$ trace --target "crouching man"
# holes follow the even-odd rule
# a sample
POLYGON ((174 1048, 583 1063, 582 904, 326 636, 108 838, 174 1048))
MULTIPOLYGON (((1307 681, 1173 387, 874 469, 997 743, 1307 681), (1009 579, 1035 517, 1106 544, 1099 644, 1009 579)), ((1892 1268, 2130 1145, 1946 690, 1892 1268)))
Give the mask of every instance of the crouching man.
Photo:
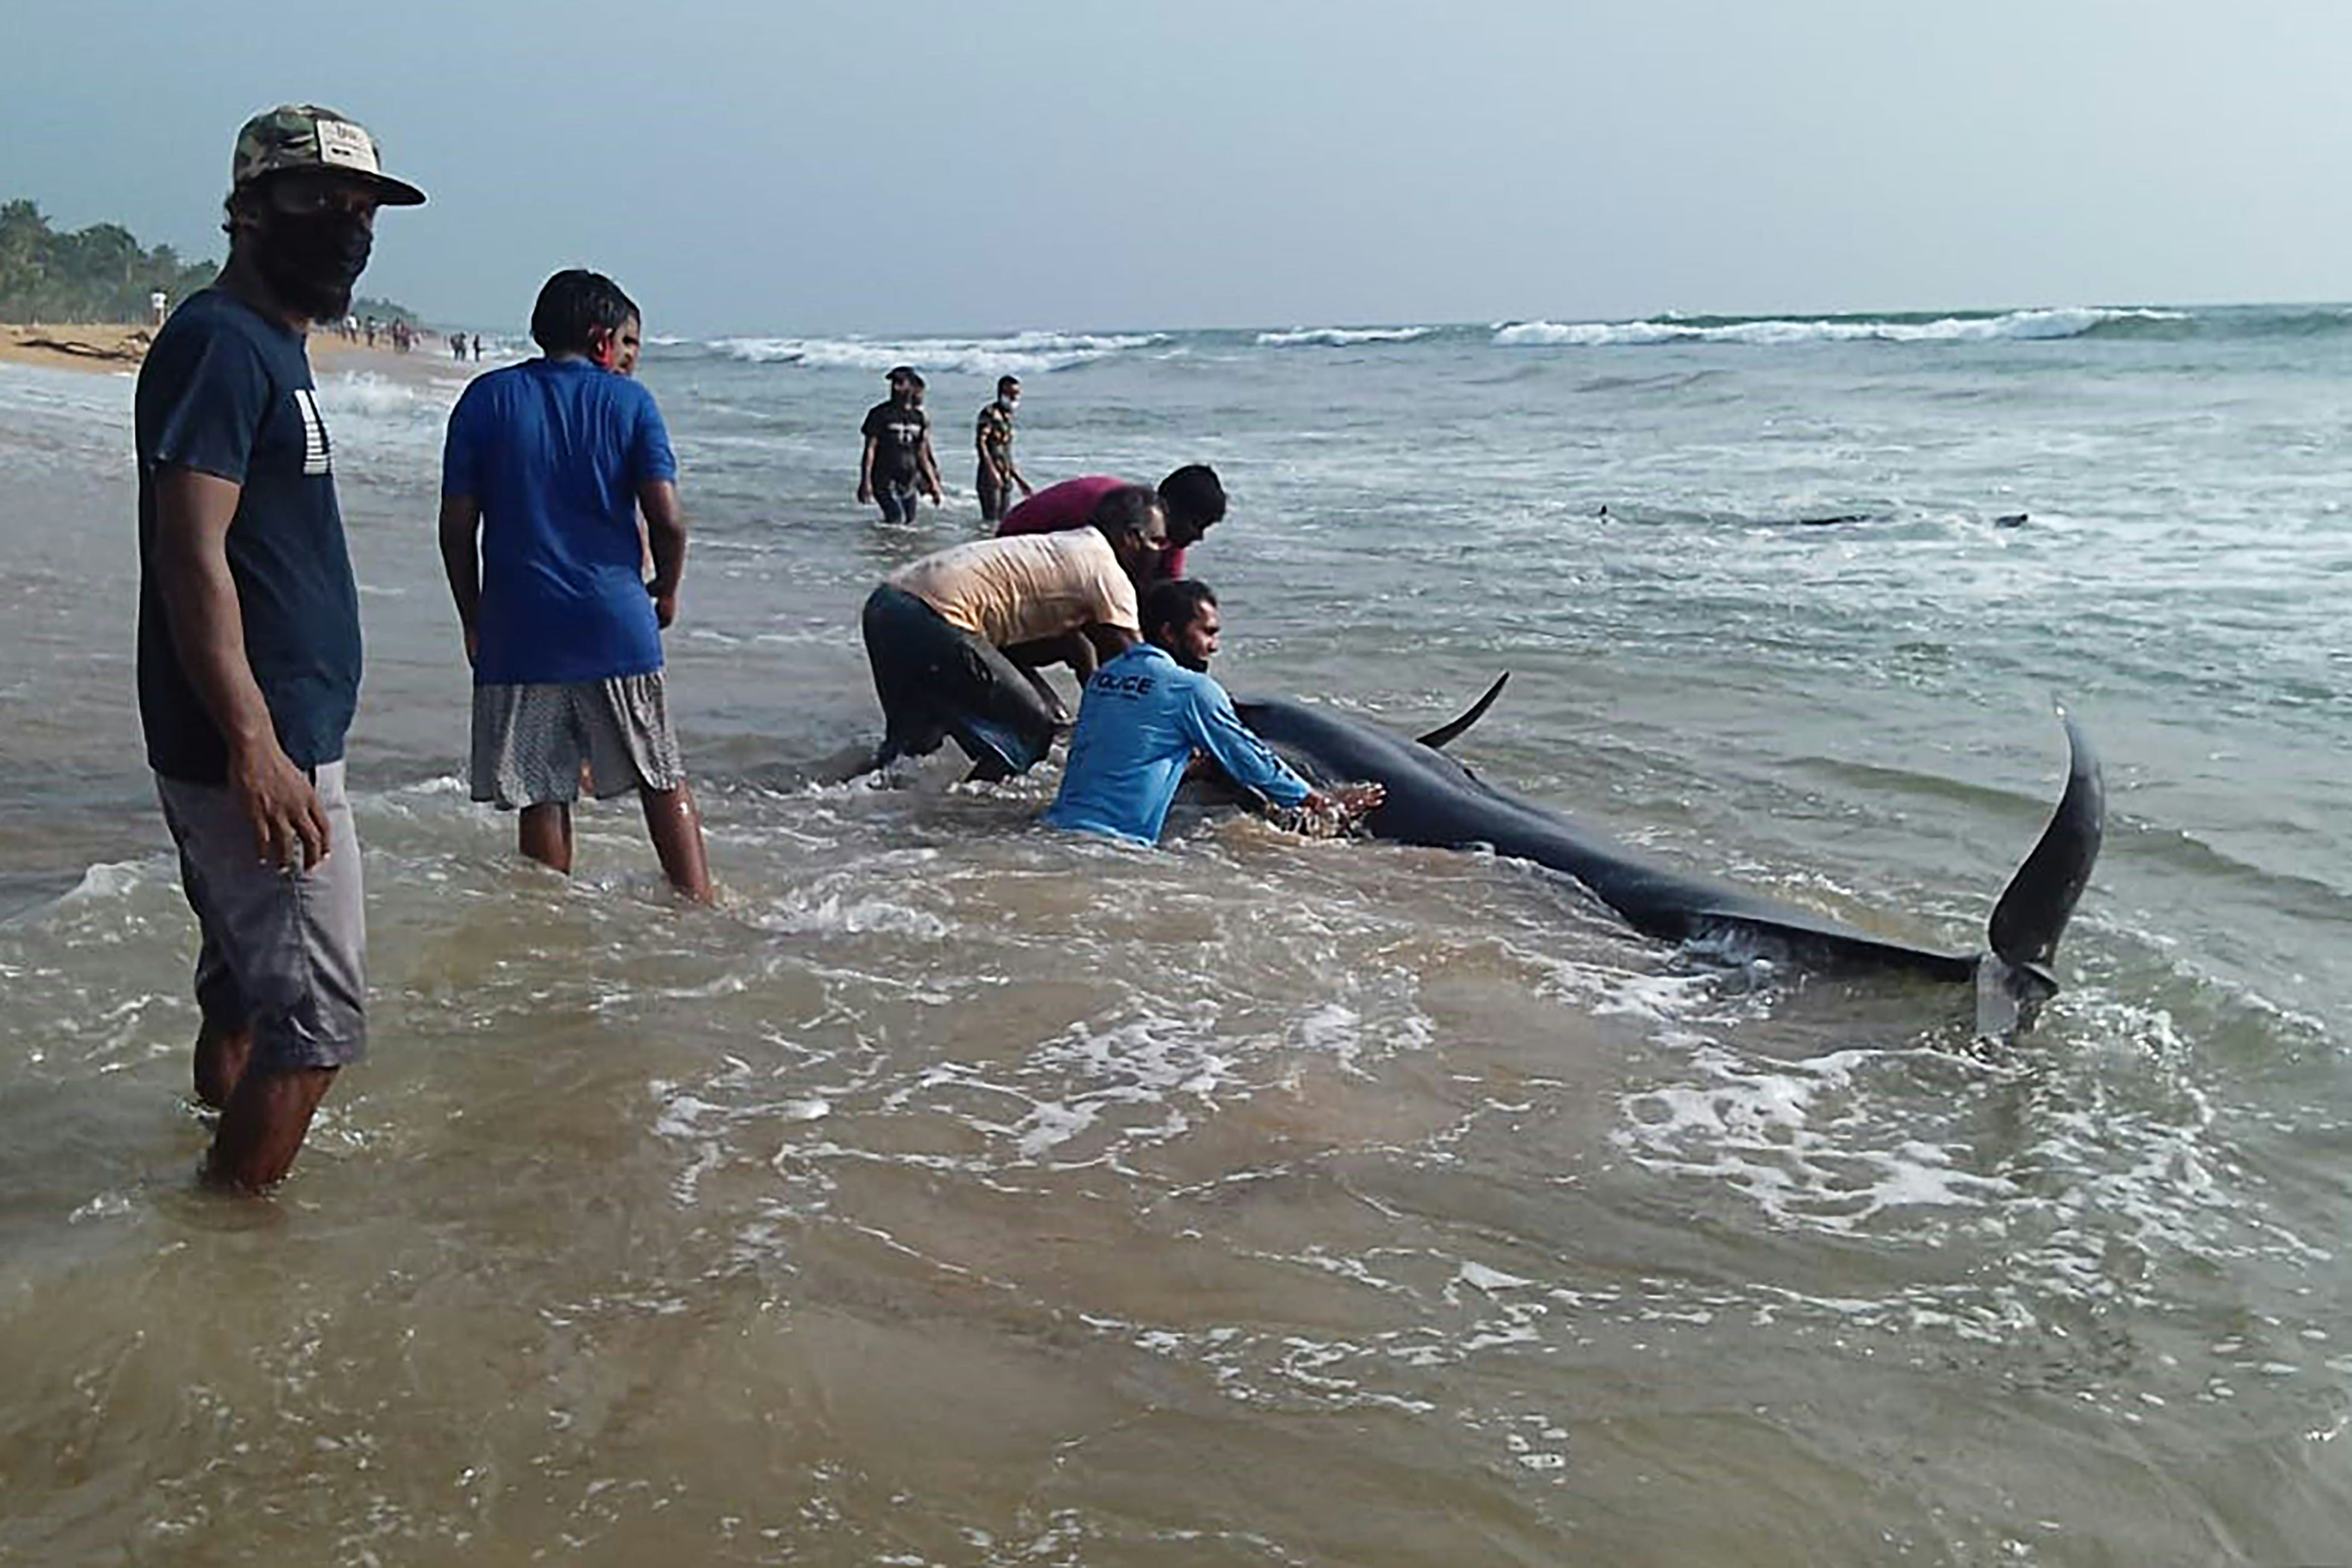
POLYGON ((1156 584, 1146 595, 1140 612, 1146 641, 1104 665, 1087 680, 1059 794, 1044 819, 1056 827, 1104 835, 1147 846, 1157 843, 1175 794, 1195 752, 1204 752, 1236 783, 1278 806, 1302 809, 1307 816, 1344 826, 1378 807, 1386 794, 1380 784, 1348 786, 1327 796, 1314 790, 1240 721, 1223 688, 1206 672, 1223 628, 1216 596, 1205 583, 1188 579, 1156 584))
POLYGON ((992 781, 1026 771, 1043 757, 1066 719, 1037 666, 1067 660, 1084 682, 1101 659, 1122 654, 1139 636, 1135 584, 1147 581, 1165 541, 1165 514, 1150 492, 1138 489, 1107 497, 1088 528, 1050 534, 977 540, 925 556, 895 573, 868 596, 861 628, 887 730, 871 765, 884 768, 901 756, 926 756, 950 735, 975 764, 971 777, 992 781))

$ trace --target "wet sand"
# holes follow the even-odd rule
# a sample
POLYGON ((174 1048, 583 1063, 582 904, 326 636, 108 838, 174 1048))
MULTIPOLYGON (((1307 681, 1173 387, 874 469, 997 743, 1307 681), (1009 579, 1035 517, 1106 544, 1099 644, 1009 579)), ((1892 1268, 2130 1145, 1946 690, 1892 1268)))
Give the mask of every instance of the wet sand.
MULTIPOLYGON (((155 331, 152 327, 117 324, 0 324, 0 363, 103 372, 133 368, 141 363, 155 331)), ((373 347, 324 331, 315 331, 310 335, 309 351, 315 363, 397 374, 412 365, 422 371, 458 368, 448 355, 446 341, 437 333, 423 338, 415 349, 404 355, 383 344, 373 347)))

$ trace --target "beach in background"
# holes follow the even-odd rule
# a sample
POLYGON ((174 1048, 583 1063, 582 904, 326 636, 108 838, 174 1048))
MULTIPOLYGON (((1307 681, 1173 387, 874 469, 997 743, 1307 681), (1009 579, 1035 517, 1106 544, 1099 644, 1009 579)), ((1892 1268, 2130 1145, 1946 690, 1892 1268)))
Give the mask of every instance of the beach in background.
MULTIPOLYGON (((0 323, 0 363, 81 371, 136 370, 154 335, 152 328, 110 323, 0 323)), ((345 339, 331 332, 312 333, 309 348, 314 363, 323 372, 362 365, 379 374, 420 374, 426 360, 455 370, 446 342, 437 334, 406 353, 345 339)))
POLYGON ((186 1105, 194 939, 142 762, 132 689, 135 537, 128 370, 0 363, 6 721, 0 766, 0 1562, 884 1562, 902 1563, 2293 1563, 2336 1557, 2352 1494, 2346 1035, 2352 988, 2352 648, 2340 613, 2352 575, 2352 308, 2296 305, 989 333, 650 338, 641 374, 669 418, 696 544, 667 656, 722 900, 706 911, 667 899, 631 802, 583 810, 575 880, 515 860, 511 822, 465 800, 467 677, 433 535, 442 421, 472 370, 436 353, 318 355, 370 651, 350 771, 369 878, 374 1054, 340 1084, 289 1185, 261 1205, 194 1191, 206 1128, 186 1105), (2063 700, 2106 757, 2110 829, 2040 1031, 2002 1053, 1971 1042, 1966 993, 1894 975, 1806 973, 1770 951, 1685 954, 1635 937, 1566 880, 1489 856, 1290 839, 1253 820, 1180 810, 1158 854, 1041 830, 1055 773, 970 788, 945 757, 888 788, 824 782, 879 735, 856 609, 891 567, 976 533, 970 421, 1001 373, 1024 377, 1020 461, 1034 480, 1213 463, 1234 507, 1192 560, 1223 597, 1228 685, 1317 700, 1419 733, 1513 670, 1505 700, 1453 750, 1484 776, 1685 864, 1906 938, 1968 946, 2058 793, 2063 700), (925 369, 950 504, 891 529, 854 503, 858 417, 901 360, 925 369))

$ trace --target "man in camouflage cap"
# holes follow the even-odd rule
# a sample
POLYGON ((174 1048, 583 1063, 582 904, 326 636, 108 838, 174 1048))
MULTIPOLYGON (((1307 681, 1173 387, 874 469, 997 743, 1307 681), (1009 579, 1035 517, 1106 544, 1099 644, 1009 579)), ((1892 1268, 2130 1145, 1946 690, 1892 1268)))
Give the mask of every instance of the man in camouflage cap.
POLYGON ((373 136, 332 110, 283 106, 253 118, 238 134, 226 212, 230 256, 217 279, 173 310, 142 364, 135 399, 141 565, 137 687, 148 755, 202 939, 194 983, 202 1015, 194 1069, 197 1096, 221 1111, 206 1173, 222 1185, 257 1190, 285 1175, 338 1068, 365 1049, 364 935, 359 848, 344 789, 344 737, 354 712, 362 662, 357 596, 332 475, 331 444, 316 400, 304 335, 311 323, 341 321, 370 253, 376 209, 423 203, 423 192, 383 173, 373 136))
POLYGON ((232 188, 241 188, 270 174, 299 170, 330 170, 344 174, 373 191, 379 205, 416 205, 425 203, 425 195, 415 186, 382 173, 376 143, 366 129, 332 110, 314 105, 283 105, 251 118, 240 131, 233 161, 232 188))

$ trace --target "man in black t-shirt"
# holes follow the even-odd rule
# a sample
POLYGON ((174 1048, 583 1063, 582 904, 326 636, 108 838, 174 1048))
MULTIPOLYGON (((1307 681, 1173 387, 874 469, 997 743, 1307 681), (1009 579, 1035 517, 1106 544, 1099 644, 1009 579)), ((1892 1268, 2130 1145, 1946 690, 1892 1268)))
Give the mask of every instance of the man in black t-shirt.
POLYGON ((941 487, 929 437, 929 418, 922 406, 924 379, 909 366, 900 365, 887 373, 891 399, 870 409, 865 417, 857 499, 862 502, 878 501, 885 522, 911 522, 915 520, 917 493, 927 494, 935 506, 941 502, 941 487))
POLYGON ((137 687, 149 760, 202 937, 194 983, 202 1017, 195 1052, 195 1092, 221 1110, 206 1174, 221 1184, 256 1191, 285 1175, 337 1070, 365 1050, 364 938, 359 851, 343 785, 344 737, 355 710, 362 658, 357 595, 332 477, 331 443, 318 406, 303 335, 311 322, 341 321, 370 252, 376 209, 423 203, 423 192, 382 174, 370 133, 330 109, 288 105, 255 117, 239 133, 226 207, 230 256, 217 279, 173 312, 143 361, 135 395, 141 572, 137 687))

